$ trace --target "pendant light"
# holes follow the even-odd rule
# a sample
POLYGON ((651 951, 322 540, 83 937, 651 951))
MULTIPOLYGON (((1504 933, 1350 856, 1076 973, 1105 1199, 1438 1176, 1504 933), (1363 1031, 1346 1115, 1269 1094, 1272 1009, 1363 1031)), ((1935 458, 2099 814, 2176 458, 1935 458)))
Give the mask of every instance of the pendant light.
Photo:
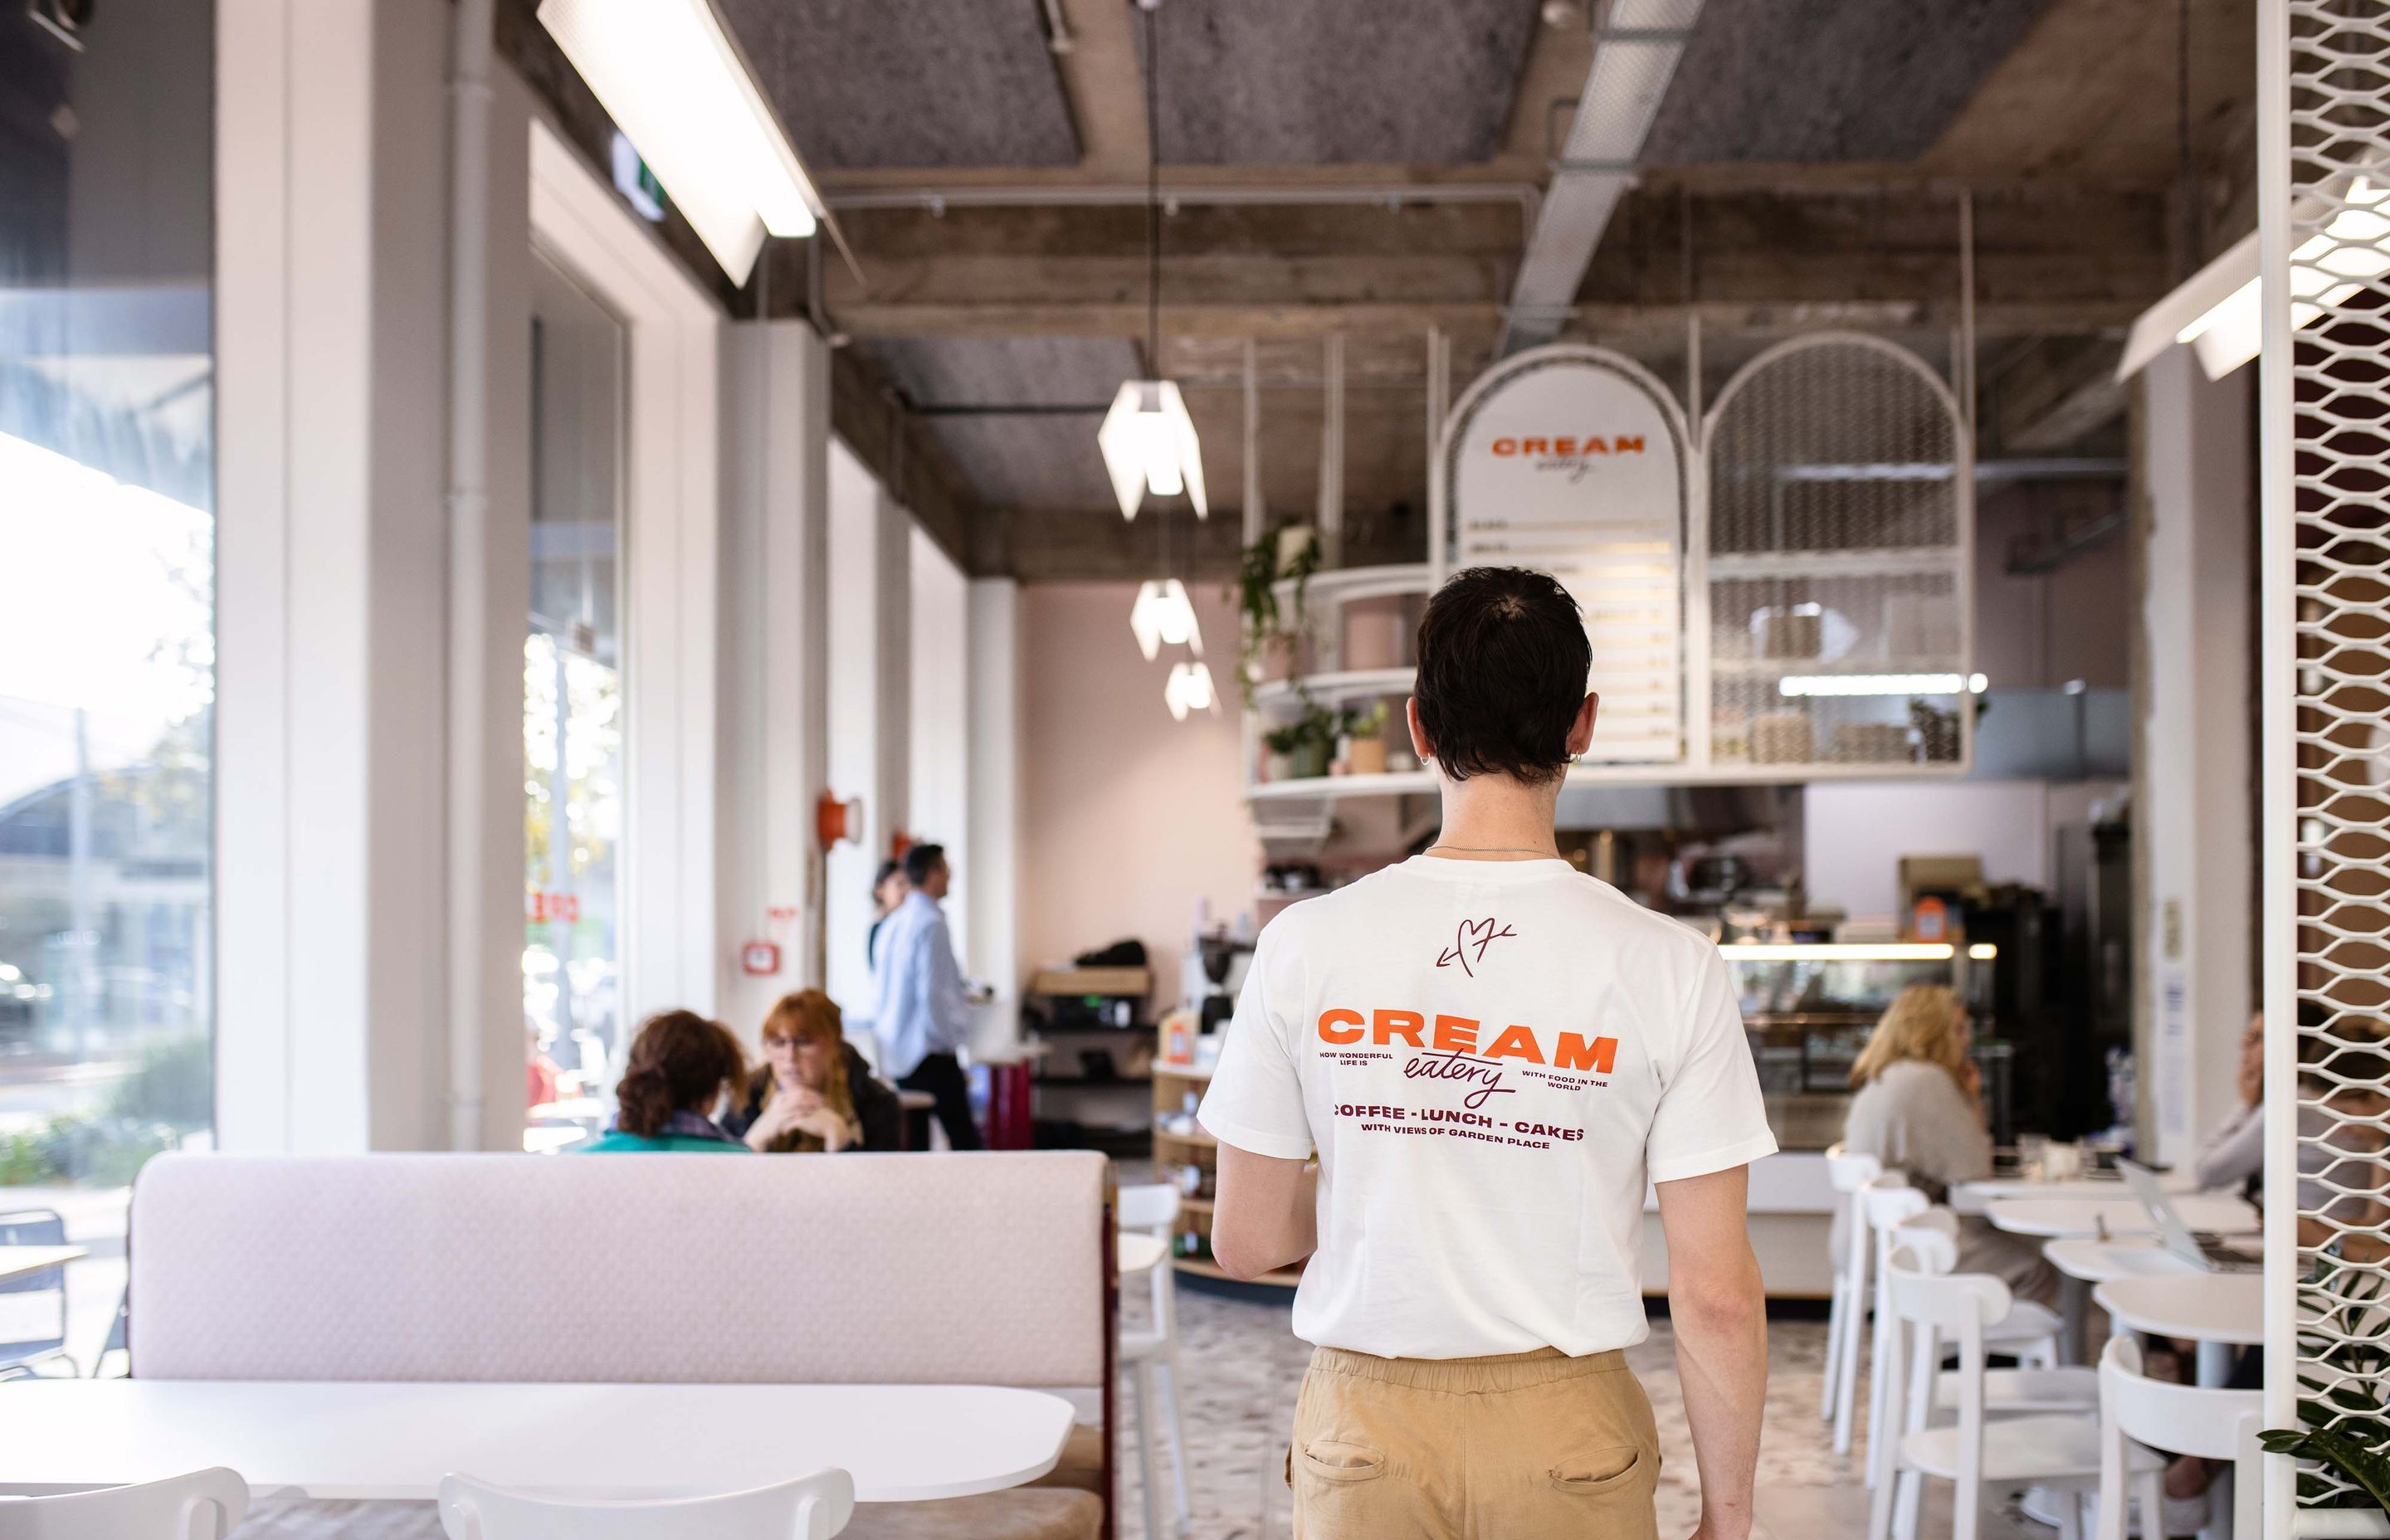
POLYGON ((1145 581, 1132 609, 1131 628, 1146 661, 1155 660, 1162 646, 1189 646, 1199 659, 1201 652, 1200 631, 1190 599, 1181 581, 1176 578, 1145 581))
POLYGON ((1208 666, 1199 659, 1190 662, 1183 661, 1174 666, 1165 687, 1165 702, 1176 720, 1184 721, 1190 712, 1208 710, 1216 715, 1219 711, 1218 699, 1208 666))
POLYGON ((1124 519, 1134 521, 1144 496, 1188 496, 1199 519, 1209 517, 1197 433, 1176 383, 1161 378, 1158 335, 1161 209, 1158 187, 1158 72, 1154 15, 1162 0, 1138 0, 1144 36, 1145 91, 1149 131, 1149 195, 1148 199, 1149 321, 1145 364, 1158 378, 1124 381, 1098 431, 1098 443, 1124 519))

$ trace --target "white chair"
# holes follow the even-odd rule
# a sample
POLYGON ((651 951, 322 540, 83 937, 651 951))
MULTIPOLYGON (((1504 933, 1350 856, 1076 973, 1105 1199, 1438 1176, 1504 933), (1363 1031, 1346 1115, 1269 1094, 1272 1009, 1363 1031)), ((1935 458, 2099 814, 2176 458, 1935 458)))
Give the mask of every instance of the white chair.
POLYGON ((250 1493, 244 1479, 229 1469, 212 1468, 151 1482, 11 1500, 0 1505, 0 1535, 12 1540, 222 1540, 247 1516, 250 1493))
MULTIPOLYGON (((1148 1271, 1152 1323, 1150 1330, 1120 1333, 1119 1358, 1131 1373, 1139 1438, 1138 1453, 1147 1537, 1159 1540, 1163 1533, 1153 1441, 1156 1415, 1160 1415, 1170 1449, 1176 1508, 1174 1534, 1184 1534, 1192 1521, 1185 1450, 1176 1390, 1178 1334, 1176 1328, 1174 1268, 1165 1254, 1163 1260, 1148 1271)), ((1119 1228, 1156 1236, 1166 1243, 1171 1239, 1180 1210, 1180 1191, 1168 1184, 1122 1187, 1115 1197, 1119 1228)))
POLYGON ((1870 1238, 1859 1193, 1868 1184, 1882 1174, 1881 1162, 1873 1156, 1847 1152, 1839 1142, 1824 1152, 1830 1180, 1840 1199, 1844 1226, 1844 1251, 1834 1261, 1827 1354, 1822 1379, 1820 1416, 1833 1420, 1833 1449, 1846 1455, 1852 1444, 1860 1329, 1869 1314, 1868 1296, 1870 1238))
POLYGON ((444 1476, 438 1494, 438 1514, 448 1540, 829 1540, 848 1526, 854 1506, 853 1481, 843 1469, 826 1468, 786 1482, 744 1492, 684 1499, 610 1501, 574 1500, 500 1488, 461 1474, 444 1476))
MULTIPOLYGON (((1899 1173, 1890 1173, 1869 1182, 1860 1191, 1860 1205, 1875 1241, 1875 1325, 1870 1372, 1871 1444, 1867 1466, 1868 1485, 1874 1486, 1884 1478, 1890 1442, 1873 1433, 1891 1425, 1889 1403, 1891 1388, 1881 1371, 1892 1329, 1885 1265, 1903 1228, 1931 1228, 1951 1238, 1955 1256, 1956 1215, 1934 1205, 1899 1173)), ((2012 1300, 2004 1316, 1988 1325, 1985 1340, 1993 1350, 2009 1354, 2029 1367, 2052 1370, 2060 1364, 2063 1319, 2044 1305, 2012 1300)), ((2087 1378, 2080 1386, 2080 1401, 2087 1405, 2096 1399, 2096 1389, 2087 1378)))
POLYGON ((2099 1367, 2101 1427, 2101 1464, 2095 1540, 2125 1540, 2127 1485, 2138 1485, 2144 1536, 2162 1530, 2149 1517, 2164 1513, 2163 1460, 2152 1463, 2150 1449, 2231 1462, 2230 1495, 2235 1540, 2257 1540, 2261 1534, 2262 1457, 2256 1435, 2264 1424, 2263 1392, 2190 1387, 2153 1380, 2144 1376, 2140 1348, 2127 1333, 2110 1339, 2099 1367))
POLYGON ((2054 1412, 1995 1419, 1987 1414, 1986 1331, 2011 1311, 2011 1292, 2000 1279, 1983 1275, 1938 1275, 1924 1269, 1917 1249, 1904 1244, 1882 1260, 1892 1324, 1876 1377, 1888 1388, 1887 1428, 1898 1428, 1897 1437, 1878 1436, 1892 1451, 1886 1479, 1879 1482, 1870 1509, 1870 1540, 1915 1540, 1922 1481, 1930 1476, 1955 1485, 1952 1540, 1976 1540, 1985 1491, 2037 1486, 2073 1495, 2059 1512, 2060 1540, 2081 1540, 2083 1498, 2099 1485, 2101 1457, 2100 1428, 2094 1416, 2054 1412), (1949 1384, 1957 1421, 1932 1427, 1930 1414, 1943 1384, 1949 1384), (1959 1367, 1954 1377, 1944 1377, 1938 1367, 1946 1341, 1957 1345, 1959 1367))

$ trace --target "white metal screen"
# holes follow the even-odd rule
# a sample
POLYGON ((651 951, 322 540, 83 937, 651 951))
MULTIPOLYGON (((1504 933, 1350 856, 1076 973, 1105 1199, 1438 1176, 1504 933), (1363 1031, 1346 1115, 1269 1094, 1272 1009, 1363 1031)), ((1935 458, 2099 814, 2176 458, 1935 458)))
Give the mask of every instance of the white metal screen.
MULTIPOLYGON (((2268 969, 2268 1419, 2270 1427, 2324 1426, 2372 1444, 2390 1437, 2384 1302, 2390 1300, 2390 1215, 2381 1202, 2390 1130, 2390 1060, 2383 1051, 2390 1007, 2390 308, 2383 191, 2390 171, 2390 0, 2265 0, 2260 8, 2259 120, 2265 341, 2261 446, 2264 467, 2265 793, 2268 969)), ((2268 1482, 2269 1534, 2390 1533, 2345 1509, 2371 1506, 2329 1467, 2274 1460, 2268 1482)))
POLYGON ((1927 365, 1895 345, 1872 337, 1837 332, 1803 338, 1768 350, 1738 373, 1720 394, 1705 432, 1707 539, 1699 561, 1707 597, 1709 754, 1715 764, 1960 767, 1972 744, 1972 449, 1953 395, 1927 365))

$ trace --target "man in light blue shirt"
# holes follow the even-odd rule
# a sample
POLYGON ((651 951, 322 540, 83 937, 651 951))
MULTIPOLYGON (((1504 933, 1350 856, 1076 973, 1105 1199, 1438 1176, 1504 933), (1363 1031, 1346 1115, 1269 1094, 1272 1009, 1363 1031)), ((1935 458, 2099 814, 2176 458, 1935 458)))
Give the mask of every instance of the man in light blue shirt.
MULTIPOLYGON (((905 853, 905 871, 910 891, 880 928, 875 951, 873 1027, 880 1048, 879 1071, 905 1089, 925 1092, 935 1097, 935 1112, 955 1149, 981 1149, 984 1146, 971 1115, 968 1082, 957 1054, 968 1036, 969 1020, 964 986, 940 903, 950 888, 951 871, 941 846, 919 843, 905 853)), ((915 1117, 915 1148, 926 1146, 927 1119, 915 1117)))

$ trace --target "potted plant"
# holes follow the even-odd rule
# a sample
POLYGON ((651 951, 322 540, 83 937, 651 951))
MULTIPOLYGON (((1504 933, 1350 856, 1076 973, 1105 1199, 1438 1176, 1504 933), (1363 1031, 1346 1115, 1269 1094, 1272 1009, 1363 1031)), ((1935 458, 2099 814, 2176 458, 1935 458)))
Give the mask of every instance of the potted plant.
POLYGON ((1240 650, 1237 675, 1244 703, 1251 708, 1254 686, 1266 676, 1272 652, 1279 652, 1289 673, 1294 668, 1294 651, 1304 633, 1307 582, 1318 565, 1319 549, 1316 537, 1301 526, 1284 525, 1264 533, 1240 550, 1237 576, 1225 594, 1236 602, 1240 615, 1240 650), (1290 602, 1281 608, 1277 584, 1291 580, 1290 602))
POLYGON ((1319 704, 1297 686, 1297 694, 1304 708, 1302 715, 1263 734, 1263 742, 1273 757, 1284 756, 1285 776, 1273 775, 1272 778, 1309 778, 1326 776, 1338 741, 1356 733, 1374 732, 1385 718, 1382 702, 1365 712, 1331 709, 1319 704))
POLYGON ((1383 735, 1388 713, 1385 702, 1381 700, 1366 712, 1350 713, 1345 730, 1345 757, 1347 772, 1353 775, 1379 775, 1387 771, 1387 747, 1383 735))
POLYGON ((2301 1356, 2329 1362, 2336 1372, 2331 1380, 2299 1375, 2301 1428, 2263 1431, 2258 1440, 2266 1450, 2317 1463, 2322 1471, 2301 1469, 2296 1480, 2301 1506, 2390 1511, 2390 1400, 2385 1400, 2385 1374, 2390 1374, 2390 1285, 2374 1268, 2356 1266, 2337 1255, 2327 1255, 2300 1290, 2301 1356))

